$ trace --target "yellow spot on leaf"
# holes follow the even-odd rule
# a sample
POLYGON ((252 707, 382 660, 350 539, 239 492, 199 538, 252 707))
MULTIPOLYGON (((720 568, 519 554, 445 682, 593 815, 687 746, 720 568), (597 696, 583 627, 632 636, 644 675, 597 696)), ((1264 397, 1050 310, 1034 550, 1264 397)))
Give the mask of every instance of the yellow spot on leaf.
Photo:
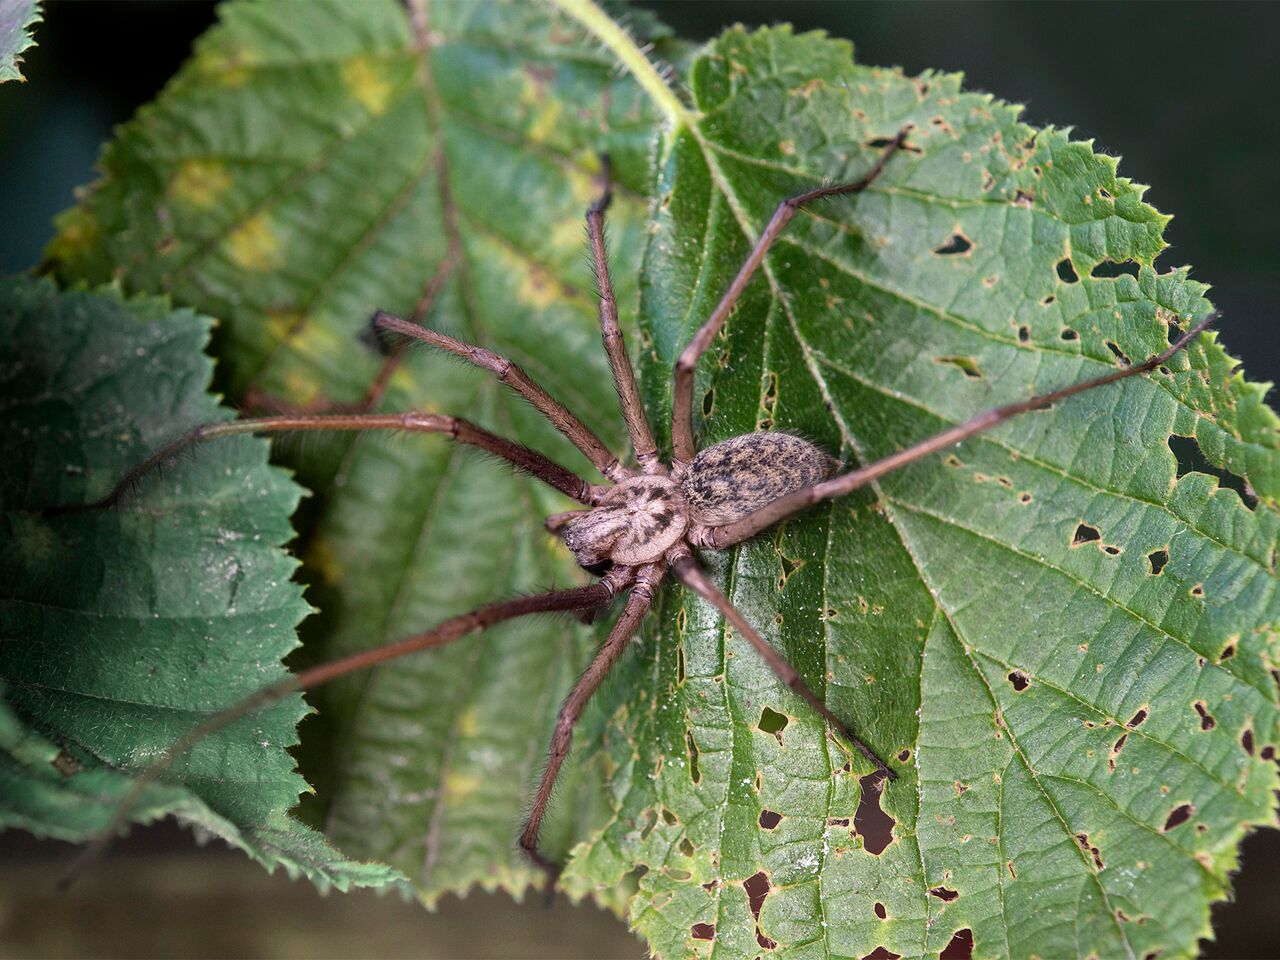
POLYGON ((291 309, 274 309, 268 311, 266 317, 267 326, 274 340, 279 341, 285 339, 289 334, 300 322, 303 316, 299 311, 291 309))
POLYGON ((346 62, 342 69, 342 78, 354 98, 373 116, 380 116, 386 111, 393 89, 393 85, 386 75, 383 65, 369 57, 358 57, 346 62))
POLYGON ((467 710, 458 718, 458 731, 461 736, 468 737, 472 737, 476 735, 479 729, 479 725, 478 718, 474 710, 467 710))
POLYGON ((547 140, 560 124, 564 105, 558 100, 546 100, 539 105, 526 134, 533 143, 540 144, 547 140))
POLYGON ((211 160, 193 159, 184 162, 169 183, 168 195, 178 202, 197 209, 206 210, 214 207, 232 183, 222 162, 211 160))
POLYGON ((280 240, 269 216, 263 212, 248 218, 227 236, 225 243, 226 250, 232 261, 245 270, 257 272, 264 272, 275 269, 281 265, 281 255, 280 240))
POLYGON ((790 140, 785 140, 779 143, 779 150, 783 155, 792 156, 796 154, 797 150, 795 143, 790 140))
POLYGON ((321 393, 320 384, 305 372, 301 370, 292 370, 285 378, 287 392, 290 402, 298 406, 306 406, 317 401, 321 393))
POLYGON ((236 88, 244 85, 250 77, 252 70, 260 61, 258 53, 250 48, 241 46, 228 46, 221 49, 213 49, 197 56, 194 63, 194 69, 212 82, 227 88, 236 88))
POLYGON ((449 800, 458 800, 465 799, 478 790, 481 785, 479 779, 473 776, 452 771, 445 775, 444 786, 444 793, 449 800))

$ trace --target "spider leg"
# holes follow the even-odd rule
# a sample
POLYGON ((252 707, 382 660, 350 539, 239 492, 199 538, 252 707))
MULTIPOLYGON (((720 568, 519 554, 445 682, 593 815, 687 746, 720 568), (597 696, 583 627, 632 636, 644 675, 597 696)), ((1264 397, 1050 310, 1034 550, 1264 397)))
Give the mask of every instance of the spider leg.
POLYGON ((672 570, 680 580, 717 608, 742 636, 747 638, 783 683, 797 693, 845 739, 870 761, 890 780, 896 779, 896 775, 879 756, 847 728, 844 724, 811 689, 790 663, 760 635, 745 617, 697 565, 692 556, 682 550, 671 555, 672 570))
POLYGON ((598 607, 627 585, 626 577, 620 576, 606 578, 587 586, 554 591, 497 602, 445 620, 430 630, 383 646, 318 665, 263 688, 228 708, 212 715, 170 746, 157 761, 140 772, 129 791, 120 802, 107 825, 79 854, 58 886, 64 890, 97 861, 111 841, 127 823, 130 813, 148 786, 157 780, 175 760, 202 740, 239 719, 273 704, 295 692, 316 687, 339 677, 409 654, 447 644, 466 635, 514 618, 548 612, 571 612, 598 607))
POLYGON ((721 549, 743 541, 792 514, 820 501, 843 496, 915 461, 993 428, 1011 418, 1026 412, 1047 408, 1065 398, 1151 370, 1164 363, 1188 345, 1220 315, 1214 311, 1193 326, 1169 348, 1139 364, 1016 403, 992 409, 866 466, 784 496, 740 520, 699 533, 696 538, 697 545, 721 549))
POLYGON ((579 449, 604 476, 615 482, 625 479, 631 474, 584 423, 532 379, 514 362, 487 349, 468 344, 423 326, 379 310, 372 318, 372 327, 376 334, 396 333, 414 339, 453 354, 474 365, 495 373, 500 380, 522 396, 579 449))
POLYGON ((621 615, 604 642, 561 706, 552 737, 548 760, 520 836, 520 844, 531 860, 547 873, 549 888, 559 874, 559 868, 538 852, 538 836, 555 783, 570 749, 573 729, 591 697, 617 661, 650 608, 654 590, 665 572, 661 563, 642 567, 621 615))
POLYGON ((660 463, 652 433, 647 421, 618 321, 618 312, 610 279, 604 234, 605 212, 611 201, 609 182, 610 169, 608 155, 601 157, 605 185, 602 195, 587 211, 586 218, 598 290, 600 323, 603 341, 611 368, 623 416, 626 423, 637 461, 644 473, 665 473, 665 467, 660 463))
POLYGON ((908 130, 904 127, 888 145, 870 171, 857 181, 823 187, 783 200, 779 205, 754 246, 705 324, 697 331, 678 358, 674 367, 672 421, 673 467, 678 471, 690 462, 696 454, 692 422, 692 395, 697 362, 709 347, 774 242, 803 206, 812 201, 832 196, 858 193, 870 186, 880 175, 890 159, 905 142, 908 130))
POLYGON ((463 419, 437 414, 410 412, 397 414, 305 414, 243 419, 200 425, 162 447, 127 473, 105 497, 88 504, 53 508, 50 513, 64 513, 113 507, 147 475, 187 448, 214 438, 240 434, 319 430, 351 431, 364 430, 396 430, 444 434, 462 443, 482 449, 506 461, 581 503, 590 505, 596 501, 595 488, 562 466, 529 448, 491 433, 463 419))

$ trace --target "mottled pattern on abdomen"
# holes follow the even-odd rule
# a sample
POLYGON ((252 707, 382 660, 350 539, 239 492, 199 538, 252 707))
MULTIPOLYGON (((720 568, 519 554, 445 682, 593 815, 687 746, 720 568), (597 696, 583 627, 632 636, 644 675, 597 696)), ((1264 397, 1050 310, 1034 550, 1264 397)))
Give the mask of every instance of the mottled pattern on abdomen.
POLYGON ((682 491, 692 519, 709 526, 720 526, 742 518, 782 496, 826 479, 834 470, 836 462, 820 449, 803 439, 784 433, 761 432, 734 437, 703 450, 696 455, 681 482, 682 491))

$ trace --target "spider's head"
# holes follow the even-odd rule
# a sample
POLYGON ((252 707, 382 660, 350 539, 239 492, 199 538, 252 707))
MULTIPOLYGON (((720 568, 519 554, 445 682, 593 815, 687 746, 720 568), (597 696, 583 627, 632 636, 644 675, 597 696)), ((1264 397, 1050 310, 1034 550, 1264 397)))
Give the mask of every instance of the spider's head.
POLYGON ((669 479, 659 476, 637 476, 609 488, 595 507, 565 524, 558 532, 580 565, 590 571, 605 563, 631 565, 654 562, 682 538, 688 525, 687 509, 678 486, 669 479))

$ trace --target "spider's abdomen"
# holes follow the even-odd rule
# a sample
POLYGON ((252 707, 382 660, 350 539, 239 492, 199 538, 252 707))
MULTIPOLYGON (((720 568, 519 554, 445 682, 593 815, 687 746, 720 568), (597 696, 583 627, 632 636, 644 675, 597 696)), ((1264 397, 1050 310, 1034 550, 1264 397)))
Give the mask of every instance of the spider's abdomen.
POLYGON ((682 492, 692 519, 708 526, 720 526, 743 518, 769 503, 787 494, 822 481, 831 475, 837 464, 831 457, 806 440, 784 433, 760 432, 731 438, 700 451, 693 459, 681 481, 682 492))

